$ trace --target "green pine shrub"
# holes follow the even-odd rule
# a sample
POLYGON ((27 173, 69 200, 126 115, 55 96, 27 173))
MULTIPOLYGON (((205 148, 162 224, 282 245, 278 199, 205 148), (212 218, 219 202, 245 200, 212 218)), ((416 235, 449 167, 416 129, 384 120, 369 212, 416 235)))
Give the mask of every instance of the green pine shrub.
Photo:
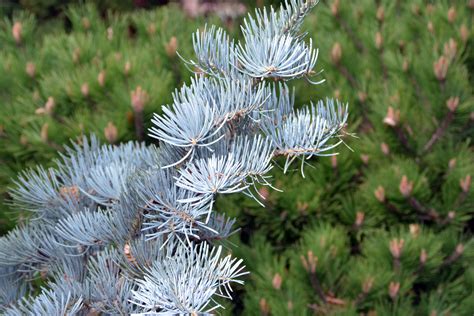
MULTIPOLYGON (((34 16, 23 12, 15 14, 11 19, 5 18, 0 25, 0 95, 2 114, 0 118, 0 187, 1 201, 5 200, 5 190, 19 171, 36 164, 50 165, 63 145, 92 133, 112 143, 135 139, 146 139, 146 132, 154 112, 160 112, 162 105, 171 102, 171 91, 180 85, 189 72, 180 60, 177 51, 184 56, 192 56, 192 41, 189 35, 204 22, 189 19, 175 6, 162 7, 154 10, 117 14, 110 13, 103 19, 95 6, 91 5, 69 7, 66 13, 71 26, 69 31, 60 23, 55 23, 53 27, 38 23, 34 16)), ((0 212, 2 224, 8 221, 7 207, 2 203, 0 212)))
POLYGON ((354 129, 356 138, 349 139, 347 144, 353 151, 343 150, 335 159, 319 159, 313 168, 306 168, 305 173, 309 180, 302 184, 297 169, 294 177, 280 177, 276 170, 276 187, 285 188, 283 193, 260 190, 267 197, 265 210, 255 203, 238 197, 219 201, 221 209, 232 209, 241 226, 239 256, 245 257, 251 271, 250 284, 243 295, 243 310, 252 315, 419 315, 472 315, 474 298, 472 219, 474 212, 474 196, 470 178, 474 175, 474 159, 472 141, 474 133, 474 99, 472 94, 473 22, 474 5, 473 1, 362 1, 352 2, 335 0, 318 4, 315 15, 310 17, 304 27, 320 49, 320 64, 327 82, 310 90, 302 84, 296 91, 297 104, 303 104, 313 97, 342 96, 350 105, 354 129))

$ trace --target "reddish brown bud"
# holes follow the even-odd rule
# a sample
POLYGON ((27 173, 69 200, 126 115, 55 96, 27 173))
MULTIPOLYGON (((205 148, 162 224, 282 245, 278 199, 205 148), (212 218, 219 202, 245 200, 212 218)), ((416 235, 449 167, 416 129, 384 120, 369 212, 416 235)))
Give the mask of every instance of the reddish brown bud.
POLYGON ((420 264, 423 265, 426 263, 427 259, 427 253, 425 249, 422 249, 420 255, 420 264))
POLYGON ((449 211, 448 214, 448 218, 449 220, 453 220, 455 218, 456 214, 456 212, 454 211, 449 211))
POLYGON ((462 255, 464 251, 464 245, 462 244, 458 244, 455 249, 455 253, 458 255, 462 255))
POLYGON ((369 293, 373 286, 374 282, 374 278, 373 277, 369 277, 363 282, 362 289, 363 293, 367 294, 368 293, 369 293))
POLYGON ((338 156, 334 155, 332 156, 331 157, 331 165, 333 169, 336 169, 338 165, 338 162, 337 157, 338 156))
POLYGON ((259 302, 260 311, 262 316, 268 316, 270 312, 270 307, 268 303, 265 298, 261 298, 259 302))
POLYGON ((455 57, 457 53, 457 42, 452 38, 450 38, 444 45, 444 55, 449 59, 447 60, 452 61, 455 57))
POLYGON ((294 305, 292 301, 290 299, 287 303, 287 307, 289 311, 292 311, 294 307, 294 305))
POLYGON ((80 191, 78 187, 76 186, 64 186, 59 189, 59 192, 62 198, 67 200, 71 198, 75 200, 75 201, 79 201, 80 197, 80 191))
POLYGON ((415 238, 417 238, 419 236, 420 230, 420 225, 416 224, 410 224, 409 227, 410 234, 415 238))
POLYGON ((381 148, 382 153, 387 156, 390 154, 390 149, 388 145, 389 144, 387 144, 383 142, 382 142, 380 146, 381 148))
POLYGON ((356 213, 355 226, 358 227, 362 226, 363 223, 365 218, 365 213, 360 211, 359 211, 356 213))
POLYGON ((449 169, 454 169, 456 165, 457 160, 455 159, 457 158, 452 158, 451 160, 450 158, 448 165, 449 169))
POLYGON ((378 50, 382 49, 384 40, 383 41, 383 37, 381 33, 379 32, 378 31, 375 35, 375 46, 378 50))
POLYGON ((22 40, 22 32, 23 26, 22 28, 22 23, 18 21, 17 21, 13 24, 12 29, 12 35, 14 39, 17 44, 20 44, 22 40))
POLYGON ((399 292, 400 287, 400 283, 398 282, 390 282, 389 287, 389 295, 394 301, 397 297, 399 292))
POLYGON ((176 37, 174 35, 169 41, 169 42, 165 44, 165 50, 168 57, 172 58, 176 56, 176 54, 178 46, 178 42, 176 37))
POLYGON ((409 197, 411 195, 413 188, 413 181, 408 181, 408 179, 406 175, 404 175, 401 180, 399 186, 400 193, 405 197, 409 197))
POLYGON ((261 187, 258 191, 259 195, 265 200, 270 196, 270 192, 266 186, 261 187))
POLYGON ((114 122, 108 122, 107 126, 104 129, 104 135, 107 141, 111 144, 115 143, 117 141, 118 135, 118 131, 117 127, 112 123, 114 122))
POLYGON ((376 16, 377 20, 381 23, 384 21, 385 13, 384 9, 381 5, 380 8, 379 6, 376 12, 376 16))
POLYGON ((100 86, 103 87, 104 87, 105 83, 106 76, 106 72, 103 70, 101 70, 98 75, 97 79, 100 86))
POLYGON ((374 194, 377 200, 382 203, 385 202, 385 192, 384 187, 380 186, 378 186, 376 190, 375 189, 374 194))
POLYGON ((449 68, 449 60, 445 56, 441 56, 438 60, 433 63, 433 68, 435 76, 439 81, 444 81, 446 78, 447 72, 449 68))
POLYGON ((450 23, 454 23, 455 19, 456 21, 457 14, 456 9, 454 7, 450 7, 450 9, 448 11, 447 16, 448 20, 450 23))
POLYGON ((427 24, 427 28, 430 33, 433 34, 434 34, 434 26, 432 22, 433 21, 429 21, 427 24))
POLYGON ((130 61, 126 61, 125 65, 124 66, 124 73, 127 77, 128 76, 131 70, 131 63, 130 61))
POLYGON ((84 97, 88 97, 89 95, 89 87, 88 83, 83 83, 81 86, 81 92, 84 97))
POLYGON ((49 127, 48 123, 44 123, 42 127, 40 132, 40 136, 43 142, 47 143, 49 138, 48 131, 49 127))
POLYGON ((358 94, 358 98, 361 103, 365 103, 367 99, 368 96, 367 93, 363 92, 364 91, 359 91, 358 94))
POLYGON ((340 5, 340 1, 338 0, 334 0, 332 4, 331 5, 331 12, 333 16, 338 16, 339 12, 340 5))
POLYGON ((470 188, 471 182, 471 175, 467 175, 464 179, 460 179, 460 186, 463 192, 468 193, 470 188))
POLYGON ((390 246, 389 244, 390 251, 394 259, 399 259, 402 253, 404 245, 404 240, 402 239, 394 239, 390 241, 390 246))
POLYGON ((369 155, 365 154, 361 154, 360 157, 362 161, 365 165, 368 165, 370 157, 369 155))
POLYGON ((332 63, 337 64, 335 65, 339 64, 342 57, 342 47, 340 43, 339 42, 335 42, 332 47, 331 52, 331 59, 332 63))
POLYGON ((149 97, 145 90, 142 89, 141 86, 137 86, 137 88, 133 91, 131 91, 131 105, 135 112, 142 112, 149 98, 149 97))
POLYGON ((403 72, 407 72, 409 68, 409 61, 405 58, 403 61, 402 68, 403 72))
POLYGON ((308 257, 301 255, 300 258, 303 266, 308 273, 314 273, 317 271, 316 270, 318 259, 319 258, 315 257, 312 251, 308 251, 307 256, 308 257))
POLYGON ((446 105, 451 112, 455 112, 459 104, 459 97, 452 97, 447 100, 446 105))
POLYGON ((279 290, 281 289, 282 279, 281 275, 278 273, 276 273, 273 278, 272 281, 272 285, 274 289, 279 290))
POLYGON ((400 120, 400 110, 396 110, 389 106, 387 110, 387 113, 383 121, 386 124, 393 127, 397 126, 400 120))
POLYGON ((36 67, 34 63, 32 62, 27 62, 25 70, 29 77, 34 78, 36 73, 36 67))

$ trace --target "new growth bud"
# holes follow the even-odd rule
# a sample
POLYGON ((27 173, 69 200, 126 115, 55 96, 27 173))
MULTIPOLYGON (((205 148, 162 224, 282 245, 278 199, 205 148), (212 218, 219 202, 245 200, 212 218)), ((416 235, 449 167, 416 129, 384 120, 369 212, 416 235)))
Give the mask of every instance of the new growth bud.
POLYGON ((408 179, 406 175, 404 175, 401 180, 399 186, 400 193, 406 198, 410 196, 412 192, 413 188, 413 181, 408 181, 408 179))
POLYGON ((387 113, 383 121, 385 124, 393 127, 397 126, 400 120, 400 110, 398 109, 396 110, 390 106, 389 106, 387 110, 387 113))
POLYGON ((460 186, 463 192, 468 193, 470 188, 471 182, 471 175, 467 175, 464 179, 460 179, 460 186))
POLYGON ((98 75, 97 79, 100 86, 103 87, 104 87, 105 83, 106 76, 106 72, 103 70, 101 70, 98 75))
POLYGON ((34 63, 32 62, 27 62, 25 70, 29 77, 34 78, 36 73, 36 67, 34 63))
POLYGON ((459 104, 459 97, 452 97, 447 100, 446 105, 451 112, 455 112, 459 104))
POLYGON ((387 144, 383 142, 382 142, 380 146, 382 153, 387 156, 390 154, 390 149, 388 145, 389 144, 387 144))
POLYGON ((169 41, 169 42, 165 44, 165 50, 168 57, 173 58, 176 56, 178 46, 178 42, 176 37, 174 35, 169 41))
POLYGON ((398 282, 390 282, 389 287, 389 295, 393 301, 394 300, 397 298, 399 291, 400 287, 400 283, 398 282))
POLYGON ((272 281, 272 285, 274 289, 279 290, 280 290, 282 282, 282 278, 280 274, 278 273, 276 273, 273 278, 272 281))
POLYGON ((132 107, 135 112, 143 112, 144 107, 149 99, 148 95, 145 90, 142 89, 141 86, 137 86, 137 88, 133 91, 131 91, 131 103, 132 107))
POLYGON ((382 203, 385 202, 385 192, 384 187, 380 186, 378 186, 376 190, 375 189, 374 194, 377 200, 382 203))
POLYGON ((337 65, 339 64, 342 56, 342 48, 340 43, 339 42, 335 42, 331 50, 331 62, 337 65))
POLYGON ((302 255, 300 257, 302 264, 305 270, 309 273, 315 273, 316 271, 317 264, 318 260, 318 258, 314 256, 313 252, 311 250, 307 252, 307 257, 306 257, 302 255))
POLYGON ((438 60, 433 63, 433 69, 435 76, 436 77, 438 81, 443 82, 446 78, 447 72, 449 68, 449 61, 447 57, 443 56, 441 56, 438 60))
POLYGON ((404 245, 404 240, 402 239, 394 239, 390 241, 390 243, 389 247, 393 258, 398 259, 399 259, 402 253, 404 245))
POLYGON ((456 9, 454 7, 450 7, 448 11, 447 16, 448 20, 451 24, 455 22, 457 15, 456 9))
POLYGON ((108 122, 107 126, 104 129, 104 135, 107 141, 112 144, 116 142, 118 137, 118 131, 117 127, 112 123, 114 122, 108 122))
POLYGON ((384 40, 382 34, 379 32, 378 31, 375 35, 375 47, 379 50, 381 50, 382 49, 384 40))
POLYGON ((22 32, 23 26, 22 28, 22 23, 18 21, 17 21, 13 24, 12 29, 12 35, 16 43, 17 44, 21 44, 22 40, 22 32))

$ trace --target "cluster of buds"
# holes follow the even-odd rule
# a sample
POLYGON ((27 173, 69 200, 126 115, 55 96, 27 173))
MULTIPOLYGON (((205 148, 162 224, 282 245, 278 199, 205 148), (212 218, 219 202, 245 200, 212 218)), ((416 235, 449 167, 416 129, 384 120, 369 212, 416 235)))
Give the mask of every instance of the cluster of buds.
POLYGON ((141 86, 137 86, 137 88, 133 91, 131 91, 131 104, 133 109, 135 113, 139 112, 139 113, 143 112, 144 107, 148 101, 149 97, 145 90, 142 89, 141 86))
POLYGON ((112 144, 116 142, 118 137, 118 131, 117 127, 113 124, 114 123, 109 121, 107 125, 104 129, 104 135, 107 141, 112 144))
POLYGON ((409 181, 406 175, 403 175, 399 185, 399 189, 401 194, 406 198, 407 198, 410 196, 411 196, 413 189, 413 181, 409 181))
POLYGON ((174 36, 170 38, 169 42, 165 44, 165 50, 168 57, 173 58, 175 57, 177 53, 178 43, 177 38, 174 36))
POLYGON ((305 270, 309 273, 313 274, 317 271, 316 270, 318 259, 318 257, 315 257, 312 251, 308 251, 307 255, 306 257, 302 255, 300 257, 302 264, 305 270))
POLYGON ((400 120, 400 110, 398 109, 395 110, 393 107, 389 106, 387 110, 387 113, 384 119, 383 118, 383 123, 392 127, 393 127, 397 126, 400 120))
POLYGON ((66 200, 67 200, 71 198, 75 200, 75 201, 79 201, 80 197, 80 191, 78 187, 76 186, 64 186, 60 188, 59 192, 62 198, 66 200))
POLYGON ((35 114, 46 114, 50 115, 53 113, 56 103, 55 105, 55 100, 51 95, 47 100, 44 106, 37 109, 36 108, 35 114))
POLYGON ((470 189, 471 181, 471 175, 467 175, 464 179, 460 179, 460 186, 462 190, 464 193, 468 193, 470 189))

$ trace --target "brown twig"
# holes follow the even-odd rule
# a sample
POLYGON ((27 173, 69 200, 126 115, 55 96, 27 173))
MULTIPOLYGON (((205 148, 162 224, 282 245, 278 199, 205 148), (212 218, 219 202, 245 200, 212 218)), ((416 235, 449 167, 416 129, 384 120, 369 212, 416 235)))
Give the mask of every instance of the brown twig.
POLYGON ((428 152, 437 141, 443 136, 452 120, 454 119, 454 113, 453 111, 449 111, 440 125, 433 134, 429 141, 426 144, 423 149, 424 153, 428 152))
POLYGON ((316 292, 317 294, 323 302, 324 304, 325 302, 326 305, 327 301, 326 297, 323 291, 320 283, 318 278, 317 277, 316 272, 310 272, 310 281, 313 288, 316 292))

